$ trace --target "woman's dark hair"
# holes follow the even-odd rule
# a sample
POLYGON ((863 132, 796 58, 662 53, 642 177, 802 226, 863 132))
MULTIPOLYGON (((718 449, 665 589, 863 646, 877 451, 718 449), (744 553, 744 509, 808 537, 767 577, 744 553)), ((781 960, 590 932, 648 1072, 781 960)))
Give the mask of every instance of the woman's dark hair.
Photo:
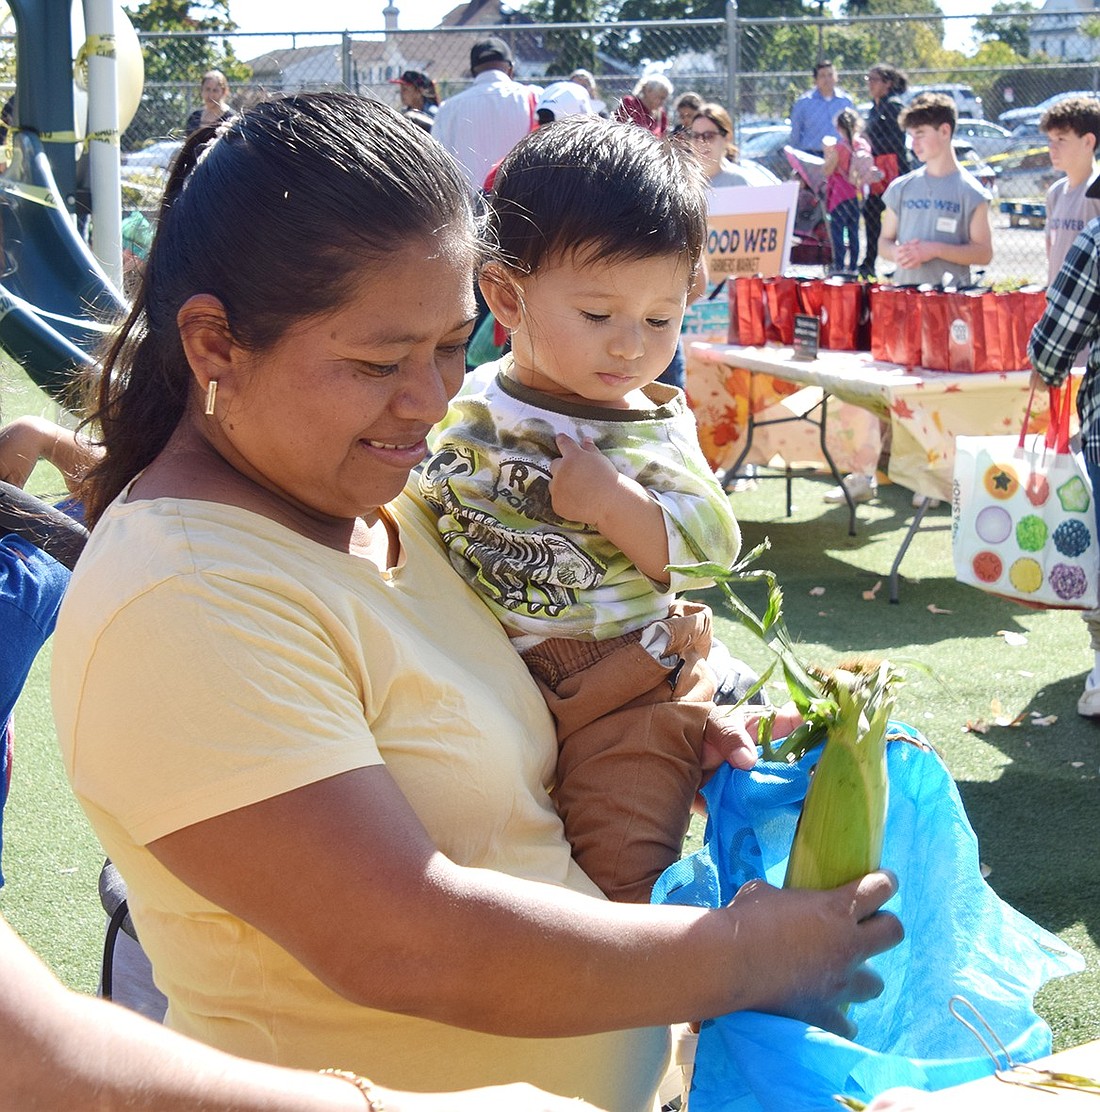
POLYGON ((888 87, 888 96, 894 96, 905 92, 908 88, 909 81, 906 73, 894 66, 886 63, 878 63, 869 67, 869 72, 876 74, 888 87))
POLYGON ((694 267, 700 258, 707 227, 707 177, 696 159, 677 145, 663 141, 642 127, 586 116, 573 116, 536 131, 520 141, 500 166, 489 201, 489 251, 504 265, 529 275, 548 259, 573 254, 590 261, 618 258, 632 260, 680 254, 694 267))
POLYGON ((233 340, 252 352, 267 352, 297 322, 339 308, 366 269, 409 242, 447 236, 473 243, 475 235, 469 195, 456 165, 442 147, 391 109, 373 101, 342 93, 314 93, 263 101, 216 129, 202 129, 190 137, 172 167, 139 294, 107 354, 89 422, 98 426, 107 455, 90 473, 82 492, 92 524, 123 487, 158 455, 184 416, 189 397, 197 391, 177 326, 177 315, 188 298, 205 292, 223 303, 233 340))

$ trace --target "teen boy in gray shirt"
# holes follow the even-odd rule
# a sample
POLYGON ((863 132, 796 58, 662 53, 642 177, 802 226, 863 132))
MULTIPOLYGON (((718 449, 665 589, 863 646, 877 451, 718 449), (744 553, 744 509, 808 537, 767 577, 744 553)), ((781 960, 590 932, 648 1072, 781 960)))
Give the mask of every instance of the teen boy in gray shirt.
POLYGON ((899 123, 910 135, 914 156, 925 164, 918 169, 894 180, 886 191, 878 254, 897 264, 892 278, 896 284, 940 284, 950 286, 969 285, 971 278, 970 267, 990 263, 992 256, 992 237, 989 193, 957 162, 952 143, 957 115, 954 99, 941 94, 921 94, 900 114, 899 123))
POLYGON ((1053 283, 1074 240, 1089 222, 1100 215, 1100 201, 1087 191, 1095 175, 1094 161, 1100 137, 1100 101, 1092 97, 1069 97, 1055 104, 1043 114, 1038 127, 1047 137, 1052 168, 1065 173, 1049 189, 1046 196, 1045 236, 1048 262, 1048 283, 1053 283))

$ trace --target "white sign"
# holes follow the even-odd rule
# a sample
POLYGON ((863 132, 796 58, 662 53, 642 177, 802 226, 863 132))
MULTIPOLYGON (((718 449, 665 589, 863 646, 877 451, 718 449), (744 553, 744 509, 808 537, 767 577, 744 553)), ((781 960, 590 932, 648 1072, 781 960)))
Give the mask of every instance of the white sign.
POLYGON ((789 263, 799 188, 797 181, 770 186, 746 186, 717 188, 710 191, 708 240, 706 247, 709 272, 712 281, 725 277, 759 274, 769 277, 784 273, 789 263))

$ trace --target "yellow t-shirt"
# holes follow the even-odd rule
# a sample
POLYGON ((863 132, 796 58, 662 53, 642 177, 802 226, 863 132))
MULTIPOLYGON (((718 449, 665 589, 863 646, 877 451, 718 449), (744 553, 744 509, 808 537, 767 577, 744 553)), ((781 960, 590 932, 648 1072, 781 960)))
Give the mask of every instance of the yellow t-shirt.
MULTIPOLYGON (((128 880, 133 918, 170 1005, 168 1022, 182 1032, 242 1056, 310 1069, 339 1064, 394 1087, 432 1091, 522 1080, 614 1110, 648 1109, 664 1066, 668 1031, 650 1028, 568 1040, 511 1039, 360 1007, 336 995, 266 936, 194 893, 155 861, 144 845, 185 826, 355 768, 385 763, 441 851, 457 862, 599 895, 572 859, 547 791, 555 768, 556 742, 546 706, 496 620, 450 567, 423 509, 404 495, 392 509, 402 533, 403 562, 384 574, 368 561, 320 546, 260 516, 222 504, 166 499, 113 504, 94 531, 62 607, 52 656, 55 712, 64 761, 76 793, 108 853, 128 880)), ((286 884, 309 884, 309 877, 286 876, 286 884)), ((538 993, 537 970, 528 991, 538 993)))

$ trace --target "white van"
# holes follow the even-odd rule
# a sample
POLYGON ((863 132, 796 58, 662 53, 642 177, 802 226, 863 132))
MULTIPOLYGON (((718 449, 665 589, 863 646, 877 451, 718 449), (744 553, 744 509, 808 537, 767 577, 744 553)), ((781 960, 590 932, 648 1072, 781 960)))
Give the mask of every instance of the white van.
POLYGON ((912 86, 900 97, 906 105, 919 93, 936 93, 945 94, 954 98, 959 118, 984 119, 982 100, 970 86, 961 84, 932 84, 930 85, 912 86))

